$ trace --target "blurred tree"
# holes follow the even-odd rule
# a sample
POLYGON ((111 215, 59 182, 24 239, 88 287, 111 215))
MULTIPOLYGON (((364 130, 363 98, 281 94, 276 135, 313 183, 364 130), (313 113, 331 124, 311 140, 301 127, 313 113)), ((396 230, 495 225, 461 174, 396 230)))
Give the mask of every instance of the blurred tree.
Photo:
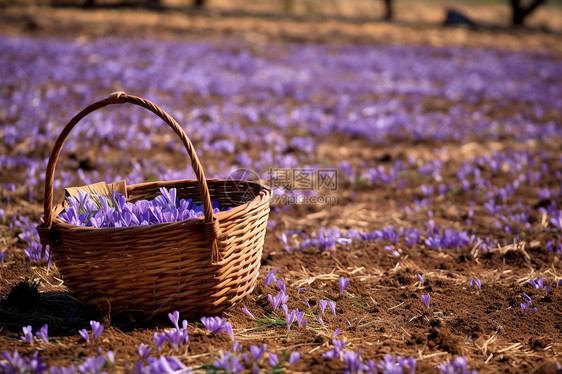
MULTIPOLYGON (((146 0, 146 2, 147 4, 152 6, 156 5, 156 6, 160 5, 160 0, 146 0)), ((95 5, 95 0, 87 0, 84 2, 84 6, 87 7, 94 7, 95 5)))
POLYGON ((510 0, 510 4, 512 9, 512 25, 524 25, 524 19, 537 8, 542 4, 546 3, 546 0, 534 0, 524 7, 521 0, 510 0))
POLYGON ((283 0, 283 11, 287 13, 291 13, 293 11, 294 5, 293 0, 283 0))
POLYGON ((390 21, 393 17, 393 13, 392 0, 382 0, 384 1, 385 9, 384 20, 390 21))

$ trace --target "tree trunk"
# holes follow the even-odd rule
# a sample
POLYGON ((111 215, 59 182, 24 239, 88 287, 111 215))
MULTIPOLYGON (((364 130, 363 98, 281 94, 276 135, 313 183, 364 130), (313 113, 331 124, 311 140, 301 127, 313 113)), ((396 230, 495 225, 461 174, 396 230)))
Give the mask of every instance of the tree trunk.
POLYGON ((530 14, 537 8, 546 2, 546 0, 534 0, 525 8, 521 5, 521 0, 510 0, 510 4, 512 9, 512 25, 523 25, 526 17, 530 14))
POLYGON ((286 13, 292 13, 294 8, 294 5, 293 0, 283 0, 283 11, 286 13))
POLYGON ((392 0, 384 0, 385 8, 384 20, 390 21, 391 19, 392 21, 393 15, 392 0))

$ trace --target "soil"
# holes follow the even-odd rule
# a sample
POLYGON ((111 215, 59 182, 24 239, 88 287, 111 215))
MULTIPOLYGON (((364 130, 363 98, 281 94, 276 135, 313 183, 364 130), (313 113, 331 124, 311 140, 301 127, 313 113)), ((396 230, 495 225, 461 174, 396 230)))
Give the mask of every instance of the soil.
MULTIPOLYGON (((532 288, 527 281, 540 277, 556 282, 562 278, 561 258, 537 245, 553 238, 540 232, 527 244, 516 243, 486 251, 476 248, 436 251, 419 244, 397 259, 378 242, 355 242, 325 251, 316 248, 287 252, 277 236, 288 230, 300 229, 311 234, 321 227, 355 228, 367 231, 408 221, 422 229, 428 217, 421 213, 405 214, 401 206, 410 205, 417 192, 410 189, 399 191, 386 187, 347 185, 338 190, 338 204, 333 206, 295 206, 272 213, 270 218, 276 224, 267 231, 260 274, 255 290, 246 300, 223 314, 233 325, 236 339, 244 345, 267 344, 267 352, 300 352, 303 358, 287 372, 332 372, 344 369, 343 361, 322 359, 321 354, 331 348, 332 335, 338 326, 348 349, 362 349, 362 356, 379 360, 386 354, 416 357, 418 372, 436 372, 439 363, 466 355, 470 368, 483 372, 519 373, 524 372, 557 373, 557 363, 562 363, 562 289, 558 286, 549 292, 532 288), (240 307, 246 307, 256 316, 270 315, 267 293, 274 293, 274 286, 263 287, 264 275, 276 268, 285 281, 292 307, 307 307, 300 299, 307 299, 313 308, 320 298, 337 302, 335 317, 329 310, 323 317, 327 328, 311 328, 305 333, 294 325, 288 334, 286 327, 272 322, 256 322, 242 312, 240 307), (521 313, 520 306, 524 292, 539 306, 537 314, 521 313), (338 282, 341 275, 350 279, 345 295, 340 295, 338 282), (431 293, 430 310, 421 302, 420 295, 431 293), (472 278, 483 280, 481 289, 468 286, 472 278), (416 274, 424 274, 425 284, 420 284, 416 274)), ((155 12, 144 10, 83 9, 34 5, 6 7, 3 11, 0 31, 7 35, 25 35, 36 37, 73 35, 89 38, 110 34, 124 36, 132 32, 155 38, 200 39, 242 38, 247 40, 316 41, 356 43, 394 43, 471 46, 526 50, 549 50, 552 54, 562 53, 562 37, 555 32, 524 29, 454 28, 448 29, 432 24, 366 22, 356 23, 335 19, 305 21, 288 17, 266 19, 237 14, 221 18, 211 12, 187 15, 175 11, 155 12), (159 25, 148 30, 146 25, 159 25)), ((17 349, 21 354, 32 354, 37 348, 51 365, 69 366, 96 354, 98 346, 116 353, 115 371, 130 371, 138 358, 137 347, 142 342, 156 349, 152 339, 155 331, 171 327, 169 320, 135 321, 98 315, 73 297, 58 274, 56 264, 50 267, 24 264, 23 243, 4 221, 0 228, 4 249, 8 254, 0 272, 0 351, 17 349), (32 325, 35 331, 45 323, 49 323, 49 334, 57 344, 28 344, 20 341, 22 326, 32 325), (99 320, 106 328, 97 344, 86 345, 77 333, 77 329, 88 328, 91 319, 99 320)), ((419 144, 398 143, 374 149, 363 139, 338 138, 329 140, 320 152, 338 162, 344 155, 385 162, 411 154, 430 159, 437 145, 426 142, 419 144)), ((211 335, 196 321, 190 321, 189 344, 176 352, 166 346, 161 353, 176 356, 189 367, 212 362, 220 350, 232 350, 232 343, 227 334, 211 335)), ((453 226, 468 209, 469 199, 461 196, 451 200, 443 199, 432 206, 437 225, 453 226)), ((493 148, 517 148, 518 144, 505 140, 493 144, 467 145, 451 142, 437 146, 448 150, 457 167, 470 157, 493 148)), ((39 200, 29 201, 16 197, 9 208, 37 220, 42 208, 39 200)), ((554 141, 524 146, 561 154, 560 144, 554 141)), ((509 236, 483 224, 481 234, 495 233, 498 239, 509 236)), ((486 210, 476 207, 473 220, 485 220, 486 210)), ((559 185, 555 175, 544 175, 548 184, 559 185)), ((14 177, 2 173, 2 183, 14 177)), ((524 203, 532 200, 528 195, 520 197, 524 203)), ((562 121, 559 113, 553 115, 558 124, 562 121)), ((455 175, 452 167, 443 178, 455 175)), ((170 167, 173 163, 171 159, 161 161, 170 167)))

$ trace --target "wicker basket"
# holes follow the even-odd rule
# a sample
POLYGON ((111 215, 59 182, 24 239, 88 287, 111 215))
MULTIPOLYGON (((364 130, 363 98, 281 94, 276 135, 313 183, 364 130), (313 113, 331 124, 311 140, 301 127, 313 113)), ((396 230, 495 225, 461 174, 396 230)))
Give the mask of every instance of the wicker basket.
POLYGON ((255 182, 234 180, 205 179, 204 173, 190 140, 174 119, 155 105, 147 100, 120 92, 87 107, 70 121, 59 136, 52 151, 46 172, 43 222, 38 229, 43 246, 49 245, 52 257, 66 284, 77 297, 85 303, 105 313, 124 313, 149 317, 178 310, 186 318, 217 315, 252 291, 258 275, 269 211, 270 188, 255 182), (86 189, 99 191, 101 185, 105 190, 120 189, 131 202, 158 196, 160 187, 177 188, 178 198, 190 198, 204 206, 204 217, 178 222, 120 228, 95 228, 70 225, 56 218, 64 208, 64 202, 53 207, 53 183, 55 167, 65 139, 77 123, 88 114, 108 104, 132 103, 148 109, 164 120, 181 139, 189 155, 197 180, 158 181, 127 186, 122 182, 109 185, 102 184, 90 185, 86 189), (217 199, 223 208, 233 208, 213 215, 210 199, 217 199))

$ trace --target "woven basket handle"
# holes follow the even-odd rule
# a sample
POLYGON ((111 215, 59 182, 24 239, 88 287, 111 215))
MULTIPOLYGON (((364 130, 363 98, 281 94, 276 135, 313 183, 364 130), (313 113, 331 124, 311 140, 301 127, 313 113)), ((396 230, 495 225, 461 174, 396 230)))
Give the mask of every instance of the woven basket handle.
POLYGON ((68 123, 59 136, 54 146, 50 156, 46 172, 44 200, 44 222, 43 227, 48 230, 51 228, 53 217, 53 185, 55 168, 63 145, 68 135, 80 120, 90 113, 111 104, 118 104, 129 103, 138 105, 147 109, 155 114, 166 122, 179 137, 184 145, 191 160, 191 164, 196 176, 203 204, 204 212, 204 228, 205 234, 211 242, 212 263, 222 260, 218 249, 217 238, 219 234, 219 224, 213 214, 212 206, 209 191, 203 170, 192 143, 183 130, 172 117, 156 105, 149 101, 139 97, 128 95, 123 92, 115 92, 105 99, 90 105, 84 109, 79 113, 68 123))

